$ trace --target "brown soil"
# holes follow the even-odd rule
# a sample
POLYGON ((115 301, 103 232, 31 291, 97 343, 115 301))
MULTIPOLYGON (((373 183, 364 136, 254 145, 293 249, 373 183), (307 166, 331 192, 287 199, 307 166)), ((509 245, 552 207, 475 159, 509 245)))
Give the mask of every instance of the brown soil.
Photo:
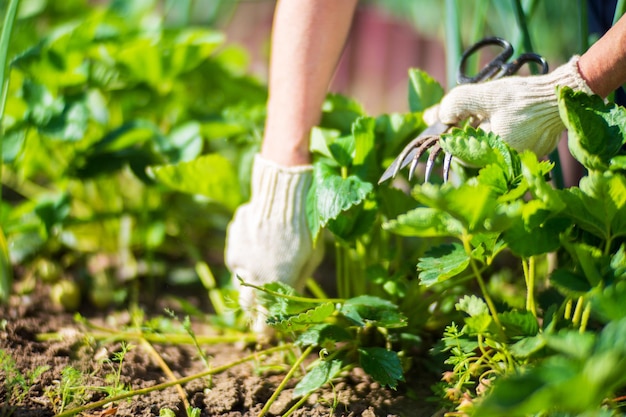
MULTIPOLYGON (((70 366, 80 371, 85 387, 102 387, 113 386, 106 374, 113 374, 119 364, 107 362, 120 348, 120 342, 96 341, 87 337, 83 326, 77 323, 73 314, 54 310, 46 294, 13 297, 8 305, 0 308, 0 349, 11 355, 23 375, 27 375, 40 365, 50 367, 31 384, 21 400, 16 399, 18 392, 9 393, 7 384, 0 383, 0 416, 51 416, 59 412, 58 394, 63 370, 70 366), (63 336, 60 340, 41 341, 39 335, 59 331, 63 336)), ((436 414, 436 406, 429 399, 432 395, 430 386, 437 377, 424 370, 414 369, 406 376, 407 381, 394 390, 380 386, 361 370, 357 368, 334 383, 334 391, 330 386, 314 394, 292 416, 403 416, 426 417, 436 414)), ((196 379, 184 385, 184 390, 191 406, 199 408, 202 416, 227 416, 232 417, 257 416, 286 373, 284 356, 240 364, 214 376, 210 381, 204 378, 196 379)), ((128 399, 102 408, 85 411, 81 414, 88 417, 123 416, 157 416, 167 407, 177 416, 186 416, 180 393, 173 387, 128 399)), ((147 347, 137 342, 130 342, 136 346, 125 355, 122 370, 121 381, 134 389, 152 386, 169 380, 147 347)), ((163 359, 176 378, 192 375, 207 369, 194 346, 154 343, 153 347, 163 359)), ((213 367, 228 364, 253 352, 255 347, 236 344, 203 345, 213 367)), ((283 415, 295 402, 290 394, 298 381, 299 377, 291 381, 270 409, 269 416, 283 415)), ((119 329, 128 318, 126 313, 110 313, 88 316, 90 322, 119 329)), ((88 389, 83 396, 82 403, 90 403, 106 397, 102 390, 88 389)), ((6 381, 7 376, 0 362, 0 381, 6 381)), ((196 334, 204 334, 201 326, 196 334)))

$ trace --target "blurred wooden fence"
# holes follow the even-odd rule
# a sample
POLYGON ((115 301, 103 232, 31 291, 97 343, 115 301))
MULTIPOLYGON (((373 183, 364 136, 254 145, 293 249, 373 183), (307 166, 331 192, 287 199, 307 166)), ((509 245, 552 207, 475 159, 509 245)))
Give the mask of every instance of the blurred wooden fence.
MULTIPOLYGON (((358 100, 371 115, 392 112, 402 112, 408 110, 408 69, 412 67, 423 69, 443 84, 445 80, 445 57, 442 44, 435 39, 419 34, 409 23, 400 21, 385 14, 372 6, 363 5, 358 8, 353 21, 349 38, 331 87, 331 91, 345 94, 358 100)), ((261 2, 241 2, 231 19, 222 28, 230 41, 244 45, 251 55, 251 71, 266 80, 270 32, 275 2, 270 0, 261 2)))

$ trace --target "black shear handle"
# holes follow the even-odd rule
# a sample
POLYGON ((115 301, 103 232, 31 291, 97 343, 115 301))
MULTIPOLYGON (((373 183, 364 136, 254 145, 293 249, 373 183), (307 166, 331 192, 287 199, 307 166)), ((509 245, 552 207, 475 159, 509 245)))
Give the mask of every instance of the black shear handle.
POLYGON ((548 71, 548 62, 541 56, 534 53, 527 53, 521 54, 518 58, 511 62, 507 62, 512 56, 514 51, 512 45, 504 39, 497 37, 488 37, 476 43, 466 50, 462 55, 457 76, 457 80, 459 84, 474 83, 495 79, 514 74, 525 64, 531 62, 538 63, 541 67, 541 73, 545 75, 548 71), (504 50, 485 66, 474 76, 468 76, 466 71, 467 59, 480 49, 492 45, 501 46, 504 50))

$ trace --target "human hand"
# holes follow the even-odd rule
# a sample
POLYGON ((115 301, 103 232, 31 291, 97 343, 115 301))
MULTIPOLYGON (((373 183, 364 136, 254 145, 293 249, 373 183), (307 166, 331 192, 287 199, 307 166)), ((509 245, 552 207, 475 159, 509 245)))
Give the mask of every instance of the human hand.
POLYGON ((556 93, 556 86, 568 86, 575 90, 593 94, 593 92, 581 76, 578 67, 578 56, 574 56, 570 61, 545 75, 531 76, 512 76, 482 83, 460 85, 454 88, 445 96, 437 107, 430 110, 425 116, 432 118, 433 111, 437 113, 439 120, 445 124, 454 125, 472 116, 478 123, 481 129, 494 132, 517 151, 530 150, 539 156, 544 156, 555 148, 565 127, 560 118, 556 93))
POLYGON ((227 230, 225 261, 233 276, 233 282, 239 289, 239 300, 241 308, 249 315, 252 330, 259 332, 266 332, 265 319, 266 313, 257 301, 257 292, 253 288, 239 285, 239 278, 246 282, 259 286, 267 283, 279 281, 287 284, 299 291, 303 289, 305 282, 322 260, 323 252, 321 244, 314 247, 306 219, 306 198, 312 178, 312 165, 286 167, 281 166, 256 154, 253 164, 251 198, 249 202, 238 208, 227 230))

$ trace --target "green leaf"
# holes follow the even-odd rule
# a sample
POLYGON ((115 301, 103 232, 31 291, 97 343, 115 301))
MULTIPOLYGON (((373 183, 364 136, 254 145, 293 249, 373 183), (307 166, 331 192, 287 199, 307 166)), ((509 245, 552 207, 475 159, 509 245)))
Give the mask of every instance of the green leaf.
POLYGON ((372 184, 364 181, 355 176, 351 176, 344 178, 333 171, 332 168, 323 163, 319 162, 314 165, 313 182, 307 197, 307 219, 313 238, 316 239, 319 232, 330 220, 335 219, 344 212, 357 205, 362 203, 368 195, 373 189, 372 184))
POLYGON ((591 298, 592 308, 594 313, 598 314, 601 319, 606 322, 613 320, 618 320, 626 318, 626 310, 624 307, 626 304, 626 281, 620 281, 601 290, 593 293, 591 298))
MULTIPOLYGON (((596 352, 617 351, 623 358, 626 357, 626 317, 622 317, 607 324, 601 331, 595 348, 596 352)), ((622 360, 622 366, 626 366, 626 361, 622 360)))
POLYGON ((487 231, 492 231, 492 226, 497 224, 503 215, 498 212, 498 204, 496 196, 490 187, 473 181, 461 184, 457 189, 449 183, 442 186, 426 183, 414 189, 414 195, 417 200, 430 207, 443 210, 461 222, 466 230, 471 233, 487 231))
POLYGON ((511 227, 503 233, 503 238, 509 248, 517 255, 523 257, 528 257, 547 253, 558 249, 561 245, 560 234, 566 230, 570 223, 567 219, 559 218, 551 218, 535 227, 527 227, 521 219, 514 221, 511 227))
POLYGON ((175 36, 171 41, 167 40, 164 42, 167 47, 168 58, 168 72, 169 76, 174 77, 187 72, 195 68, 212 55, 217 48, 224 43, 225 38, 224 34, 213 30, 195 27, 197 28, 186 28, 181 31, 176 31, 175 36))
POLYGON ((506 311, 508 312, 499 313, 498 317, 504 329, 506 336, 510 338, 515 338, 521 336, 526 337, 538 335, 537 334, 539 330, 539 325, 536 317, 529 311, 506 311))
POLYGON ((326 157, 333 160, 333 156, 329 148, 329 144, 334 142, 340 137, 340 132, 336 130, 326 129, 318 127, 314 127, 311 131, 310 140, 310 144, 309 148, 312 153, 316 153, 326 157))
POLYGON ((442 86, 437 81, 424 71, 412 68, 409 71, 409 107, 412 112, 420 112, 438 103, 444 95, 444 91, 442 86))
POLYGON ((396 219, 383 223, 383 229, 387 230, 399 235, 406 236, 435 237, 456 237, 462 235, 464 230, 462 223, 443 210, 421 207, 409 211, 404 214, 399 215, 396 219))
POLYGON ((354 206, 345 211, 335 219, 330 219, 326 225, 328 230, 337 238, 350 242, 370 231, 376 220, 378 212, 375 200, 366 199, 362 204, 354 206))
POLYGON ((420 113, 394 113, 390 114, 384 114, 377 117, 376 122, 376 141, 383 145, 383 153, 379 158, 388 166, 391 162, 396 157, 403 147, 421 131, 426 127, 423 121, 420 113))
POLYGON ((267 324, 280 331, 285 332, 293 332, 302 330, 307 328, 314 324, 321 323, 327 318, 335 312, 335 307, 333 303, 323 303, 325 304, 320 304, 301 313, 289 316, 270 316, 267 320, 267 324))
POLYGON ((40 132, 54 139, 73 142, 78 141, 84 138, 87 128, 89 117, 89 112, 86 103, 82 100, 77 100, 73 101, 68 101, 60 114, 52 116, 46 125, 40 127, 40 132))
POLYGON ((519 168, 519 158, 514 150, 513 150, 493 132, 485 132, 480 129, 475 129, 471 127, 463 129, 453 129, 451 133, 442 135, 440 143, 443 149, 470 166, 483 167, 490 164, 495 164, 503 168, 507 173, 509 178, 514 178, 519 168))
POLYGON ((460 299, 455 306, 458 311, 462 311, 471 316, 478 316, 484 314, 489 314, 489 310, 487 305, 484 300, 474 295, 466 295, 460 299))
POLYGON ((63 97, 56 97, 44 86, 27 79, 24 81, 22 94, 28 106, 27 116, 30 121, 37 126, 45 126, 55 117, 60 115, 63 111, 65 107, 65 102, 63 97))
POLYGON ((455 243, 437 246, 431 249, 420 260, 417 266, 419 273, 419 279, 422 285, 429 286, 445 281, 459 274, 465 270, 469 264, 470 260, 462 245, 455 243))
POLYGON ((322 360, 317 363, 314 368, 309 371, 294 388, 293 397, 296 398, 306 395, 320 388, 337 376, 340 372, 343 365, 341 360, 336 359, 326 361, 322 360))
POLYGON ((350 135, 346 136, 338 137, 331 142, 327 144, 328 149, 332 157, 340 166, 348 168, 352 165, 354 156, 355 148, 356 145, 354 136, 350 135))
POLYGON ((351 128, 356 119, 362 116, 366 116, 365 110, 359 103, 352 99, 342 95, 336 94, 331 94, 327 96, 322 108, 322 119, 320 125, 321 127, 339 130, 343 134, 347 134, 351 132, 351 128))
POLYGON ((514 344, 510 347, 510 351, 516 358, 520 358, 525 359, 538 352, 546 346, 545 338, 541 335, 535 335, 537 336, 525 337, 514 344))
POLYGON ((550 283, 562 292, 571 297, 576 297, 587 293, 591 288, 588 280, 583 276, 575 272, 565 269, 560 268, 553 271, 550 276, 550 283))
POLYGON ((143 119, 136 119, 125 123, 110 131, 101 139, 93 143, 89 151, 90 154, 103 153, 108 153, 123 150, 143 143, 153 139, 159 134, 159 130, 151 121, 143 119))
POLYGON ((168 165, 152 166, 148 168, 150 173, 157 181, 170 188, 186 193, 203 195, 211 200, 221 204, 232 211, 241 203, 241 196, 239 190, 238 178, 232 165, 226 158, 218 154, 206 154, 192 161, 168 165))
POLYGON ((555 334, 544 334, 548 347, 558 352, 574 358, 584 360, 591 355, 596 339, 595 334, 589 333, 581 333, 577 331, 567 330, 563 330, 555 334))
POLYGON ((315 324, 304 331, 298 336, 297 343, 302 346, 323 346, 327 343, 333 343, 347 341, 351 340, 354 337, 343 327, 329 323, 325 323, 321 324, 315 324))
POLYGON ((404 381, 403 373, 401 363, 396 352, 378 347, 363 347, 358 349, 359 355, 359 362, 364 371, 382 385, 386 385, 395 390, 399 381, 404 381))
POLYGON ((607 240, 626 235, 626 177, 618 173, 607 172, 603 173, 592 172, 587 176, 582 178, 580 182, 580 188, 573 187, 562 191, 561 196, 566 205, 564 213, 571 217, 576 225, 599 237, 607 240))
POLYGON ((378 297, 365 295, 346 300, 340 309, 340 313, 357 325, 363 327, 370 325, 385 328, 397 328, 407 326, 407 318, 399 311, 397 306, 391 302, 378 297))
POLYGON ((8 299, 12 292, 12 281, 13 283, 12 267, 9 256, 9 250, 8 245, 3 228, 0 228, 0 304, 4 304, 8 299))
POLYGON ((617 155, 621 148, 626 142, 626 109, 613 103, 606 104, 599 96, 590 96, 582 92, 576 92, 566 86, 559 90, 559 111, 569 133, 568 145, 572 155, 588 169, 602 171, 609 169, 611 158, 617 155))
POLYGON ((355 121, 352 127, 352 134, 354 138, 355 146, 354 158, 352 162, 353 166, 353 174, 366 181, 373 182, 377 181, 377 173, 376 158, 374 153, 375 137, 375 132, 376 120, 370 117, 361 117, 355 121))
POLYGON ((190 161, 198 157, 202 149, 204 141, 201 135, 201 128, 199 123, 195 122, 187 122, 174 128, 167 136, 157 135, 155 143, 160 154, 165 155, 170 163, 175 164, 181 162, 190 161))
POLYGON ((69 216, 71 207, 71 198, 69 194, 65 193, 53 196, 49 196, 42 198, 38 201, 34 211, 37 214, 44 224, 48 233, 51 234, 54 226, 62 224, 65 219, 69 216))

